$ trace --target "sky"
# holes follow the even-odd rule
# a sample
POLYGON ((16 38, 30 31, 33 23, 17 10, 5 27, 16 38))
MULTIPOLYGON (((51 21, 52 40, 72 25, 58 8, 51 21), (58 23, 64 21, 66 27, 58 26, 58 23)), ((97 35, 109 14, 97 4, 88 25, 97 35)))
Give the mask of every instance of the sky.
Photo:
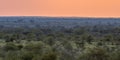
POLYGON ((68 16, 83 17, 120 17, 120 0, 0 0, 0 16, 68 16))

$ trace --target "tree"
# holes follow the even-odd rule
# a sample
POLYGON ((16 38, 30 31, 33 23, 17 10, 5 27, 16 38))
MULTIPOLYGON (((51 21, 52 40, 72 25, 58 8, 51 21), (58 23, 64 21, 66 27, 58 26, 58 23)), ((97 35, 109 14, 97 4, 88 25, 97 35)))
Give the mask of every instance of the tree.
POLYGON ((78 60, 108 60, 108 56, 110 55, 107 55, 107 53, 104 49, 100 48, 91 48, 93 49, 88 49, 85 53, 80 56, 78 60))
POLYGON ((94 37, 91 35, 87 34, 83 34, 81 37, 81 39, 87 41, 85 42, 91 43, 92 41, 93 39, 94 41, 94 37))
POLYGON ((38 52, 36 53, 40 52, 43 46, 43 43, 41 42, 39 43, 30 43, 25 45, 24 48, 26 51, 29 51, 38 52))
POLYGON ((24 51, 22 54, 22 60, 32 60, 34 55, 34 54, 30 52, 24 51))
POLYGON ((15 44, 11 42, 12 43, 8 43, 2 48, 6 51, 14 51, 19 49, 15 44))
POLYGON ((47 44, 51 46, 55 43, 54 41, 56 40, 52 37, 54 36, 47 36, 43 41, 47 44))
POLYGON ((120 60, 120 51, 116 51, 111 54, 110 53, 110 57, 109 60, 120 60))
POLYGON ((57 60, 57 54, 54 52, 50 52, 46 54, 43 54, 41 60, 57 60))

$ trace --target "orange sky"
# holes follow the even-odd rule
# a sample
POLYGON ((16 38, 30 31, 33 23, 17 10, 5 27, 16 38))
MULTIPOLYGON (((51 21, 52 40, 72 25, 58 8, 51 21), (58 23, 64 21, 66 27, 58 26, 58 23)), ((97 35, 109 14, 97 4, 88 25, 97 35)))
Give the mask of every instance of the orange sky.
POLYGON ((75 16, 79 17, 77 16, 86 17, 120 17, 120 0, 0 0, 0 15, 3 16, 75 16))

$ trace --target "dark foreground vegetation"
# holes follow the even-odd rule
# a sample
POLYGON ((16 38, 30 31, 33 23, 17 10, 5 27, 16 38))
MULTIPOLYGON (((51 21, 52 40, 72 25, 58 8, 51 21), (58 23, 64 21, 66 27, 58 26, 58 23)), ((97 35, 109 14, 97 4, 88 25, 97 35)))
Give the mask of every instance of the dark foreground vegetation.
POLYGON ((2 26, 1 28, 0 26, 0 60, 120 60, 120 26, 118 25, 114 26, 114 24, 109 24, 109 23, 105 25, 100 24, 92 25, 87 25, 81 26, 77 25, 73 27, 69 28, 67 28, 63 26, 52 27, 46 26, 48 27, 43 27, 37 26, 33 28, 26 28, 25 26, 21 27, 17 27, 11 28, 2 26))

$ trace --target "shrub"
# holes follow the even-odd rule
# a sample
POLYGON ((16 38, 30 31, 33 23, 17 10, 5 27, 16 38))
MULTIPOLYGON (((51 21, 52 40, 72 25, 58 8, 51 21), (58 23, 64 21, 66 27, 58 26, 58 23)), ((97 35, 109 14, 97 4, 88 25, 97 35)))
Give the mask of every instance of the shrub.
POLYGON ((4 47, 3 45, 3 49, 6 51, 13 51, 18 50, 18 47, 13 43, 7 43, 4 47))
POLYGON ((53 52, 49 52, 51 53, 43 54, 43 55, 41 59, 42 60, 57 60, 57 54, 53 52))
POLYGON ((105 50, 100 48, 92 48, 94 49, 89 49, 87 53, 86 51, 83 55, 82 53, 81 56, 80 55, 79 60, 108 60, 108 56, 105 50))

